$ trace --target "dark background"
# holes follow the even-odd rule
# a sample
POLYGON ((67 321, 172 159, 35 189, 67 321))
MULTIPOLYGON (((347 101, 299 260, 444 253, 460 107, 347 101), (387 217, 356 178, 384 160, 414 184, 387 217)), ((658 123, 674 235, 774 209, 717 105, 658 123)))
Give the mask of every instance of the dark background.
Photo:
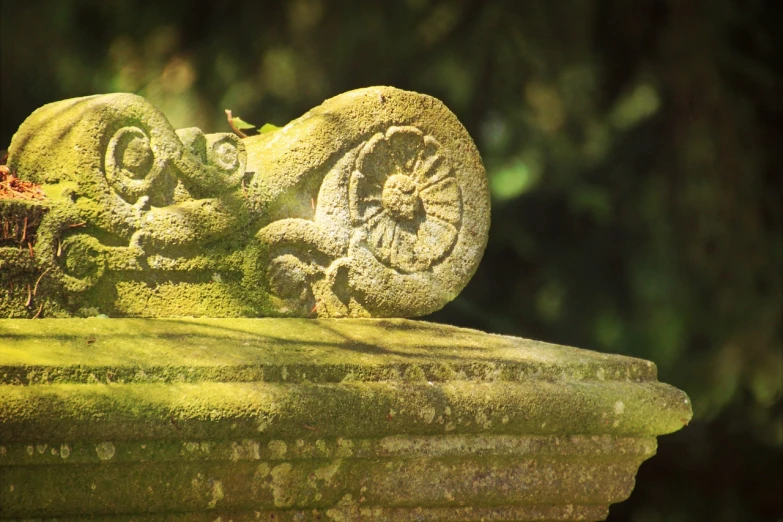
POLYGON ((430 320, 654 360, 661 379, 688 392, 696 414, 689 427, 659 440, 659 455, 642 465, 632 498, 612 508, 609 521, 783 521, 781 478, 783 411, 781 396, 781 111, 783 92, 780 72, 782 1, 726 0, 351 1, 295 0, 286 2, 186 1, 3 0, 0 22, 0 148, 6 148, 14 131, 33 110, 48 102, 95 93, 126 91, 142 94, 165 112, 175 128, 197 126, 209 132, 226 132, 225 107, 254 124, 284 124, 330 96, 362 86, 389 85, 438 96, 455 112, 477 142, 487 168, 494 200, 489 246, 478 272, 461 296, 430 320))

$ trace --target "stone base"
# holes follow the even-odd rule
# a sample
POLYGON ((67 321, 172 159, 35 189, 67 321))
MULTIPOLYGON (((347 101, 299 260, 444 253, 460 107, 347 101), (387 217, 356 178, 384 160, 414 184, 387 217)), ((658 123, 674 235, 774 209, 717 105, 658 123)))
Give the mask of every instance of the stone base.
POLYGON ((629 497, 638 465, 655 453, 656 436, 678 430, 691 419, 690 402, 681 391, 656 381, 656 367, 650 362, 428 323, 404 320, 208 319, 97 319, 0 320, 0 518, 55 518, 65 520, 103 517, 107 520, 251 520, 418 521, 603 520, 609 505, 629 497))

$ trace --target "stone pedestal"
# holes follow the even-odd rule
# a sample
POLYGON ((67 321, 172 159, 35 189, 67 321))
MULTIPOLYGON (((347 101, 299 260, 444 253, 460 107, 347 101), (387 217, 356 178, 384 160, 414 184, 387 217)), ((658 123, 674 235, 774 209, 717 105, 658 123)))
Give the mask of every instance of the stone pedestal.
POLYGON ((630 496, 638 466, 656 452, 656 436, 680 430, 691 419, 691 405, 683 392, 657 381, 653 362, 416 321, 365 319, 91 319, 0 320, 0 518, 155 520, 512 521, 603 520, 610 505, 630 496))

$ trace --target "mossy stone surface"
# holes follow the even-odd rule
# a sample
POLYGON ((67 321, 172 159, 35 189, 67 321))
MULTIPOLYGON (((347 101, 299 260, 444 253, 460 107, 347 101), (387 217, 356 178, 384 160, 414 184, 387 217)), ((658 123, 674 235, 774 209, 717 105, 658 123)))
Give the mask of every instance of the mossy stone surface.
MULTIPOLYGON (((85 97, 52 103, 35 111, 19 128, 9 148, 8 168, 21 178, 42 184, 47 199, 41 216, 33 207, 23 209, 29 223, 36 222, 33 261, 18 255, 18 244, 0 244, 0 262, 10 268, 0 274, 0 317, 84 317, 104 314, 114 317, 249 317, 272 316, 325 317, 413 317, 433 312, 454 298, 474 274, 486 245, 489 222, 489 191, 481 158, 465 128, 441 102, 429 96, 387 87, 371 87, 338 95, 277 131, 241 140, 232 134, 206 134, 195 128, 174 130, 161 112, 140 96, 123 93, 85 97), (41 279, 33 299, 13 285, 41 279)), ((10 200, 0 200, 0 222, 16 223, 21 208, 10 200)))
POLYGON ((658 382, 651 362, 440 325, 399 319, 95 319, 0 320, 0 483, 0 512, 11 517, 89 517, 114 515, 119 520, 199 519, 203 516, 236 520, 548 520, 601 520, 610 505, 629 496, 638 464, 655 454, 657 436, 681 429, 691 418, 690 402, 680 390, 658 382))

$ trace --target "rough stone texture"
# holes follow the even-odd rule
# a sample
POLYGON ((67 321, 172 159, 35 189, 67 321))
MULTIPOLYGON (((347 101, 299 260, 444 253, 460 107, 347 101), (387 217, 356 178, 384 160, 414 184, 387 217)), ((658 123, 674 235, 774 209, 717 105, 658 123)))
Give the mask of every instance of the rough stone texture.
POLYGON ((53 517, 63 520, 108 516, 107 520, 247 520, 418 521, 603 520, 610 504, 629 497, 638 465, 656 452, 656 436, 678 430, 691 419, 691 407, 685 393, 657 381, 655 364, 641 360, 410 320, 348 319, 94 319, 0 321, 0 518, 53 517))
POLYGON ((0 317, 136 316, 147 317, 198 316, 210 317, 307 316, 317 317, 416 316, 434 312, 456 296, 475 272, 486 244, 489 221, 489 196, 484 168, 471 138, 453 114, 435 98, 388 87, 372 87, 346 93, 331 99, 279 130, 241 140, 230 134, 204 134, 197 128, 174 130, 162 114, 144 99, 130 94, 99 95, 53 103, 36 110, 17 131, 9 150, 9 168, 21 178, 42 184, 48 200, 37 205, 0 200, 0 216, 5 230, 0 245, 0 317))

